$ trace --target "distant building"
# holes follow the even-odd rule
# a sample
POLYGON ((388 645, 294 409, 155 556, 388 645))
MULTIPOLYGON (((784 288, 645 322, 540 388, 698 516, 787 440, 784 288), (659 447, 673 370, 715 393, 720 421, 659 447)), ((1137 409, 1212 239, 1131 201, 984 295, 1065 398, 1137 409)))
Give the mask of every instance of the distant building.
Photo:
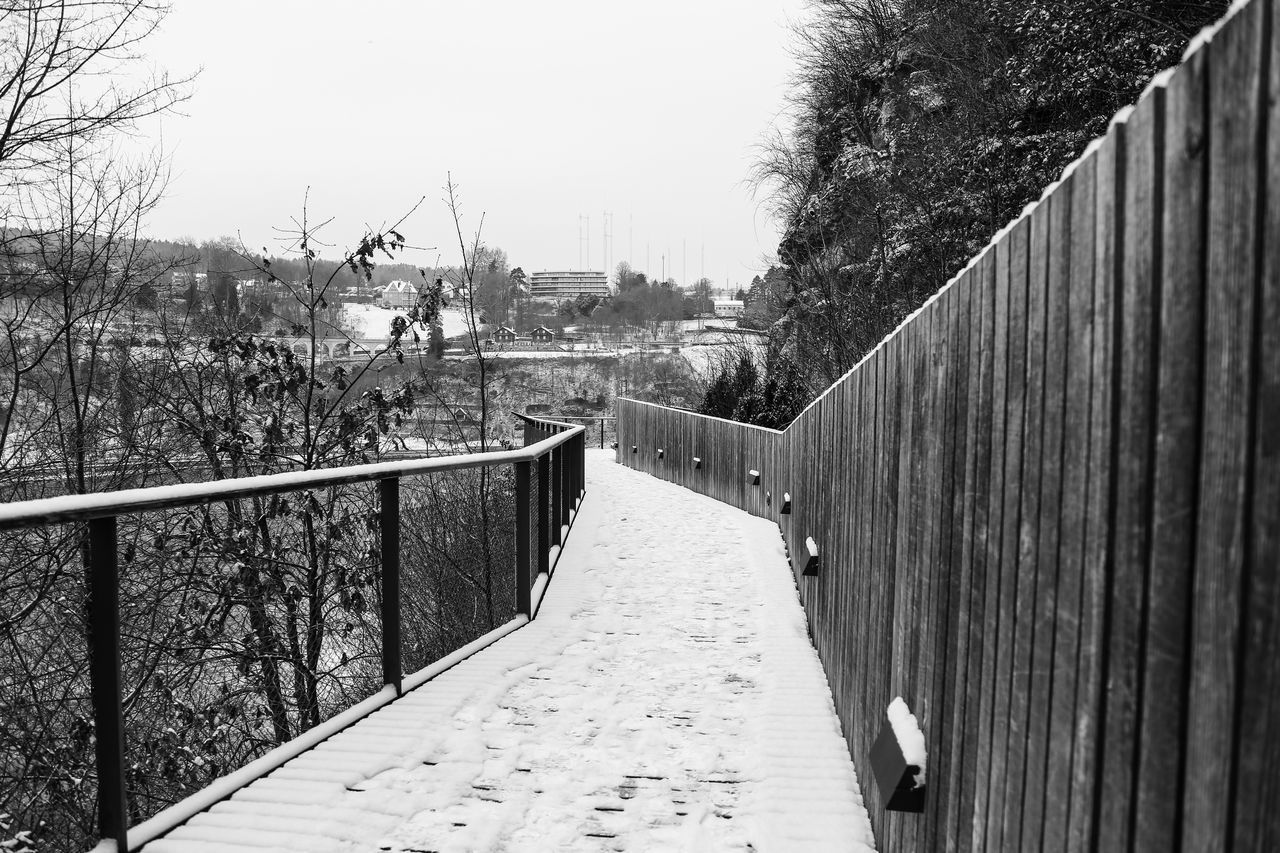
POLYGON ((536 344, 548 344, 554 342, 556 336, 555 332, 544 326, 539 326, 532 331, 530 335, 531 340, 536 344))
POLYGON ((609 290, 607 274, 603 272, 583 271, 545 271, 532 273, 530 291, 533 298, 561 300, 566 299, 574 299, 583 295, 608 296, 609 290))
POLYGON ((208 275, 204 272, 197 272, 186 270, 177 270, 172 273, 171 282, 171 289, 180 292, 185 292, 194 285, 196 290, 201 292, 208 291, 208 275))
POLYGON ((719 318, 734 318, 742 316, 745 307, 743 300, 729 299, 713 299, 714 315, 719 318))
POLYGON ((252 297, 264 297, 271 293, 275 288, 258 279, 252 279, 236 280, 236 287, 242 304, 252 297))
POLYGON ((405 309, 414 307, 418 300, 418 289, 412 283, 401 280, 396 280, 389 283, 383 288, 379 302, 384 307, 405 309))
POLYGON ((507 344, 514 343, 517 336, 515 331, 504 325, 500 325, 493 333, 492 337, 495 342, 502 344, 507 344))
POLYGON ((356 286, 351 286, 340 291, 339 298, 343 303, 366 304, 372 303, 381 296, 381 290, 379 289, 376 294, 369 292, 364 288, 356 286))

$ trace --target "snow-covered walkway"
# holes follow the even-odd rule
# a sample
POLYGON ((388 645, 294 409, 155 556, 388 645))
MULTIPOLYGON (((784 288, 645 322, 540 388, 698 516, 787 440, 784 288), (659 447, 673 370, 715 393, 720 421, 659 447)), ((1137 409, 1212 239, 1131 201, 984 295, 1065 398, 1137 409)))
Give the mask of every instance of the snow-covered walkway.
POLYGON ((586 500, 536 620, 148 846, 149 853, 220 853, 233 850, 343 851, 608 850, 859 850, 872 843, 870 829, 820 664, 809 642, 778 532, 771 523, 613 463, 611 451, 588 451, 586 500))

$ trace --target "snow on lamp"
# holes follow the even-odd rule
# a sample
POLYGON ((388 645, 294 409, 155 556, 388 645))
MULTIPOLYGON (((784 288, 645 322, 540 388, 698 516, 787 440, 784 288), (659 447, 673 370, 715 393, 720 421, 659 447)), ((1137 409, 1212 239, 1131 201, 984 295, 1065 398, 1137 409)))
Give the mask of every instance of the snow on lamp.
POLYGON ((886 719, 870 753, 871 766, 886 810, 921 813, 924 808, 927 755, 924 735, 917 720, 901 697, 896 697, 888 706, 886 719))

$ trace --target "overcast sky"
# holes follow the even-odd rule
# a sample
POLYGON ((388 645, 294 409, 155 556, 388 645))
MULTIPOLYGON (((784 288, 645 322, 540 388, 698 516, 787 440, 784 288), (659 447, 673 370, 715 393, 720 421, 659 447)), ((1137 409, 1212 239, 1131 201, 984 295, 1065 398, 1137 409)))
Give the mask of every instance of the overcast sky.
MULTIPOLYGON (((402 230, 413 244, 438 247, 442 263, 457 263, 457 240, 442 200, 447 172, 461 187, 466 229, 475 230, 484 212, 483 242, 502 248, 524 270, 604 268, 604 210, 612 213, 609 265, 626 260, 656 276, 663 273, 691 282, 703 272, 716 282, 747 283, 777 247, 777 228, 745 183, 760 139, 779 118, 791 66, 789 24, 802 14, 802 0, 650 0, 627 3, 580 0, 425 2, 300 0, 174 0, 172 13, 146 51, 155 63, 177 74, 202 68, 192 99, 160 128, 175 174, 152 226, 157 237, 205 239, 239 232, 250 247, 275 247, 272 226, 289 226, 310 186, 310 217, 336 219, 322 234, 340 250, 357 240, 363 225, 395 220, 423 196, 426 202, 402 230), (586 249, 581 216, 590 216, 588 259, 586 249)), ((432 263, 437 251, 412 257, 414 263, 432 263)))

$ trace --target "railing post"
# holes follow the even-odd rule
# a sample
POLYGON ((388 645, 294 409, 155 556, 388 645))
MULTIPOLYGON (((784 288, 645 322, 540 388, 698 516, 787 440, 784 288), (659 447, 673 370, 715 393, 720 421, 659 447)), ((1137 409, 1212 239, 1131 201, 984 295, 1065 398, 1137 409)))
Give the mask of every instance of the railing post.
POLYGON ((566 474, 564 482, 565 496, 562 504, 564 525, 569 523, 576 505, 577 460, 579 452, 579 435, 566 442, 567 457, 566 462, 566 474))
POLYGON ((570 516, 571 502, 570 493, 572 476, 571 463, 571 442, 566 442, 558 448, 559 452, 557 453, 559 473, 557 480, 559 499, 557 503, 556 524, 559 531, 567 522, 570 516))
POLYGON ((117 529, 116 517, 89 520, 87 561, 89 599, 88 604, 91 693, 94 714, 98 787, 98 829, 100 837, 115 839, 117 850, 127 851, 128 815, 126 801, 119 625, 117 529))
POLYGON ((380 504, 380 535, 382 602, 381 611, 382 633, 382 667, 384 684, 394 686, 397 697, 402 694, 400 550, 400 511, 399 478, 393 477, 379 480, 380 504))
POLYGON ((575 506, 580 505, 581 499, 585 491, 585 451, 587 440, 585 432, 578 437, 575 456, 575 466, 576 470, 575 487, 575 506))
POLYGON ((550 535, 550 526, 551 516, 549 511, 551 485, 549 480, 550 472, 550 458, 549 453, 545 453, 538 458, 538 495, 537 500, 539 525, 538 540, 538 569, 540 573, 549 573, 550 566, 549 559, 549 550, 551 546, 550 535))
POLYGON ((516 537, 516 556, 517 612, 532 618, 530 534, 530 521, 531 504, 530 463, 525 461, 515 463, 516 537))
POLYGON ((564 465, 564 445, 560 445, 551 450, 552 486, 552 510, 550 519, 552 526, 552 545, 562 545, 562 534, 563 514, 562 510, 564 465))

